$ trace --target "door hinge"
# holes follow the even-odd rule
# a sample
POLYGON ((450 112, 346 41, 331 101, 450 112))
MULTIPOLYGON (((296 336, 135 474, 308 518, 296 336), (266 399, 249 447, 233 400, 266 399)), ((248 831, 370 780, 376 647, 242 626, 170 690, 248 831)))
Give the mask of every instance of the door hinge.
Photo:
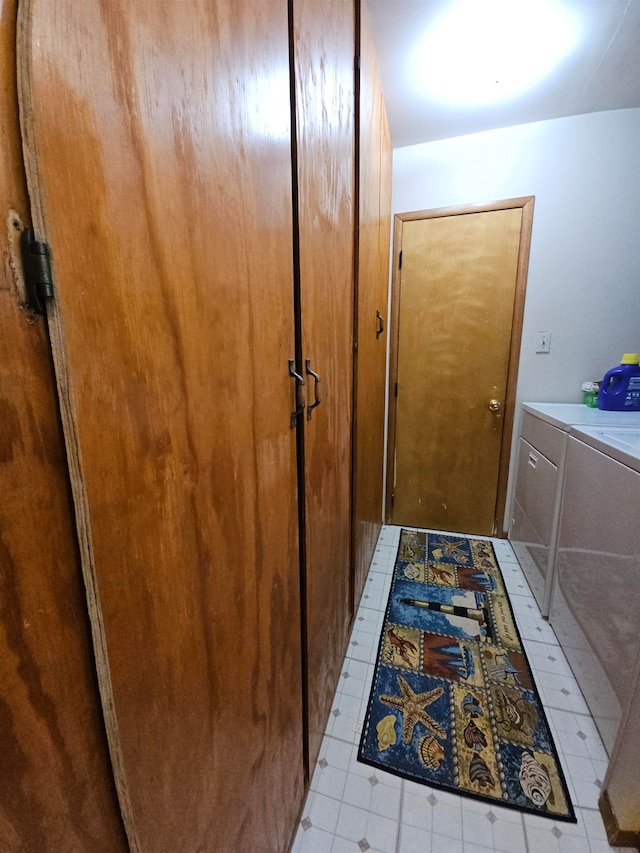
POLYGON ((44 300, 53 298, 53 280, 49 247, 45 242, 36 240, 32 229, 26 227, 21 236, 21 256, 28 304, 35 314, 43 315, 46 313, 44 300))
POLYGON ((399 253, 399 261, 398 268, 401 269, 402 269, 403 252, 402 249, 399 253))
POLYGON ((394 392, 396 399, 398 395, 398 384, 396 381, 395 386, 394 392))

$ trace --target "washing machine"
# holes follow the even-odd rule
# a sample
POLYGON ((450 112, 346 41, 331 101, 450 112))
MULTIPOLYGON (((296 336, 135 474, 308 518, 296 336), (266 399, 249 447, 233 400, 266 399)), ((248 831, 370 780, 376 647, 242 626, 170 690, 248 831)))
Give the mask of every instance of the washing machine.
POLYGON ((564 484, 557 536, 556 575, 551 601, 549 619, 589 706, 606 748, 611 753, 622 714, 633 690, 633 675, 640 646, 640 427, 606 426, 573 426, 568 435, 564 467, 564 484))
POLYGON ((555 574, 555 562, 558 524, 563 482, 568 433, 573 425, 600 426, 640 426, 640 413, 602 411, 581 404, 557 403, 523 403, 522 418, 517 450, 515 487, 512 501, 508 536, 543 616, 548 617, 555 574))

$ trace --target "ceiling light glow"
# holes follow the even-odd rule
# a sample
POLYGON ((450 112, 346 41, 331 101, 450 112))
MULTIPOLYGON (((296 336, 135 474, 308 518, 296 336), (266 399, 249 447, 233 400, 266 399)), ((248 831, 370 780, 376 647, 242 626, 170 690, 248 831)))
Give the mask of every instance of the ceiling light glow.
POLYGON ((419 43, 414 59, 415 80, 419 88, 432 98, 462 106, 484 105, 509 99, 532 88, 548 75, 574 47, 579 37, 577 22, 566 6, 551 0, 458 0, 419 43))

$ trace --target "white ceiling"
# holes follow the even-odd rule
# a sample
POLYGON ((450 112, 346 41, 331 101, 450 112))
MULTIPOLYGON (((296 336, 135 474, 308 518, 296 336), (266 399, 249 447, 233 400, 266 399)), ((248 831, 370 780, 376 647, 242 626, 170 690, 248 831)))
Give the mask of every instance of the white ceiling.
POLYGON ((364 0, 375 43, 393 144, 398 147, 514 125, 579 114, 640 106, 640 0, 561 0, 562 4, 581 17, 582 37, 575 51, 560 64, 553 75, 529 93, 497 105, 467 108, 453 107, 417 94, 407 60, 414 48, 417 36, 424 32, 455 0, 364 0))

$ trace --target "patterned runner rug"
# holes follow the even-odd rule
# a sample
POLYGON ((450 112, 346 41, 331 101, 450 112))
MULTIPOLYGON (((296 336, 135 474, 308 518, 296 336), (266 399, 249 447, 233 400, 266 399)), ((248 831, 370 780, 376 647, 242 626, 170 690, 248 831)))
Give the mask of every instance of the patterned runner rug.
POLYGON ((376 669, 358 756, 360 761, 412 780, 558 820, 577 822, 546 718, 520 638, 492 544, 488 541, 464 537, 402 530, 379 649, 376 669))

